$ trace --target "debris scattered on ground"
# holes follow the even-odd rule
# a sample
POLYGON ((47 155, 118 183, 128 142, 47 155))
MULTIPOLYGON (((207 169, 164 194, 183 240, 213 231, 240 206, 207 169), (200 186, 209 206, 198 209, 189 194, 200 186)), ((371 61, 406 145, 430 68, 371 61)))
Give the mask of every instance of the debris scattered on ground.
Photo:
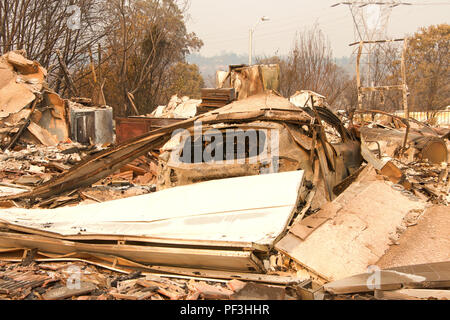
POLYGON ((115 271, 78 261, 53 262, 48 258, 49 262, 34 262, 28 266, 24 267, 19 263, 12 262, 8 263, 0 262, 0 299, 11 300, 246 300, 250 299, 255 300, 271 300, 298 299, 297 290, 298 285, 280 285, 257 283, 251 281, 231 280, 197 279, 193 277, 151 273, 147 272, 136 272, 126 273, 115 271))
POLYGON ((25 52, 16 51, 0 56, 0 198, 0 299, 29 300, 297 300, 448 299, 450 283, 447 215, 450 202, 448 129, 375 110, 333 113, 324 96, 308 90, 299 91, 287 100, 278 93, 280 75, 278 65, 230 66, 230 71, 217 74, 218 88, 203 89, 201 101, 174 95, 166 106, 160 106, 150 115, 117 119, 114 133, 112 109, 107 106, 99 83, 95 97, 63 99, 45 85, 47 72, 36 62, 27 60, 25 52), (231 131, 244 134, 228 141, 225 136, 231 131), (198 159, 190 152, 199 147, 202 158, 198 159), (227 162, 229 154, 239 161, 227 162), (212 141, 220 144, 212 151, 212 141), (173 136, 175 129, 185 131, 173 136))
POLYGON ((375 269, 370 272, 356 275, 326 284, 323 289, 330 294, 334 295, 333 299, 343 299, 342 295, 367 293, 371 293, 376 299, 413 300, 448 300, 450 296, 450 266, 450 262, 444 262, 416 265, 411 265, 386 269, 375 269))

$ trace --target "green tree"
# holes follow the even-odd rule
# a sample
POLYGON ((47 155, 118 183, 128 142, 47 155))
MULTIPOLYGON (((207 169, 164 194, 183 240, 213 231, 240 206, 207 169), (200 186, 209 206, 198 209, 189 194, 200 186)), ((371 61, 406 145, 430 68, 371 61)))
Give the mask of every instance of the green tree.
POLYGON ((188 96, 194 99, 201 99, 201 90, 204 86, 204 82, 203 78, 200 73, 198 66, 194 64, 189 64, 180 62, 175 65, 171 67, 170 72, 169 86, 165 93, 167 100, 171 96, 175 94, 179 96, 188 96))
POLYGON ((186 55, 201 48, 204 43, 193 33, 188 33, 185 24, 185 9, 182 5, 183 1, 171 0, 110 0, 105 8, 105 16, 110 18, 109 33, 106 38, 105 51, 106 61, 102 68, 102 73, 106 78, 105 91, 107 103, 113 107, 116 115, 126 115, 151 112, 157 105, 164 104, 168 102, 165 92, 170 85, 170 80, 172 76, 169 72, 173 66, 180 62, 184 63, 186 55))
POLYGON ((450 24, 442 24, 421 29, 410 38, 406 57, 407 75, 407 81, 410 91, 410 98, 409 102, 412 110, 432 110, 443 109, 450 104, 450 72, 449 65, 450 57, 449 53, 450 35, 450 24))
POLYGON ((334 62, 331 46, 328 40, 320 29, 318 25, 315 25, 310 28, 304 30, 296 35, 292 49, 286 57, 275 56, 267 58, 257 59, 257 63, 272 63, 280 65, 281 80, 280 84, 281 86, 280 91, 285 97, 289 97, 299 90, 311 90, 327 97, 328 104, 341 108, 338 102, 342 100, 342 94, 349 84, 347 73, 334 62))

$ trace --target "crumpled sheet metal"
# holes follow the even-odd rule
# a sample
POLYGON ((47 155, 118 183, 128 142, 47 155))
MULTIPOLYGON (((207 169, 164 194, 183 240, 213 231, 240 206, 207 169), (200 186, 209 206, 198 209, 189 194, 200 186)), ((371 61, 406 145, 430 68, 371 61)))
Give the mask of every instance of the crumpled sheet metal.
POLYGON ((36 62, 26 59, 18 52, 10 52, 0 57, 0 119, 5 118, 12 114, 19 112, 28 105, 35 100, 35 93, 41 91, 47 71, 36 62))

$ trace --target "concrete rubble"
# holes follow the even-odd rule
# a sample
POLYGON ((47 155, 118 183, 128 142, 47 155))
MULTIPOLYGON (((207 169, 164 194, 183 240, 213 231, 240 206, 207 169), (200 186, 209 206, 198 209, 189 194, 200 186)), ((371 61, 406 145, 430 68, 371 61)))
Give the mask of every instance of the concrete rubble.
POLYGON ((217 73, 217 88, 202 89, 202 100, 173 96, 167 106, 157 107, 153 113, 143 116, 116 119, 114 128, 111 108, 87 98, 63 99, 45 84, 46 72, 37 62, 27 60, 25 52, 10 52, 0 58, 0 197, 0 299, 31 300, 319 300, 448 299, 450 286, 449 263, 450 259, 449 222, 450 189, 448 168, 449 130, 376 110, 334 113, 323 95, 309 90, 299 91, 287 99, 278 93, 280 75, 278 65, 252 66, 230 66, 230 71, 217 73), (225 136, 231 131, 244 134, 229 141, 225 136), (195 158, 195 150, 200 151, 202 158, 195 158))

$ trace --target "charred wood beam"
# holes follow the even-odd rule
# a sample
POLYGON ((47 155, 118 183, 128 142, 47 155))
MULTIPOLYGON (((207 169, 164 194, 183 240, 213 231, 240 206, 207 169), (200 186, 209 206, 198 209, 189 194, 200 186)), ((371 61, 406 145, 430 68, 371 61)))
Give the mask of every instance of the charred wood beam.
POLYGON ((32 106, 31 111, 24 123, 21 127, 17 133, 5 149, 6 150, 4 151, 9 150, 14 147, 14 146, 18 140, 22 135, 25 130, 27 129, 31 122, 31 117, 34 112, 35 111, 38 99, 37 96, 34 101, 32 106))
POLYGON ((67 86, 70 92, 73 96, 78 97, 79 95, 74 83, 70 75, 70 73, 63 59, 61 52, 58 49, 57 51, 57 55, 59 63, 63 72, 64 76, 65 77, 67 86))

